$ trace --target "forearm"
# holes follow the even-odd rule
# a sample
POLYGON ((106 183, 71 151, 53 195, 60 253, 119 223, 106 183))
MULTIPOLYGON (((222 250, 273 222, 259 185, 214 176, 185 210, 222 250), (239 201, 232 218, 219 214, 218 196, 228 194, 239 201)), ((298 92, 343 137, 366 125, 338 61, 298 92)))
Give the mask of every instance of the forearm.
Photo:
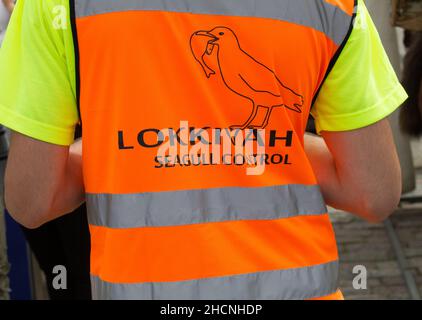
POLYGON ((370 126, 359 129, 345 132, 323 132, 324 139, 314 136, 307 135, 305 139, 305 148, 312 165, 326 201, 330 206, 353 213, 369 221, 378 222, 389 216, 396 208, 400 200, 401 190, 401 174, 400 165, 388 120, 384 119, 370 126))
POLYGON ((352 212, 356 210, 353 203, 350 199, 348 188, 343 184, 338 175, 337 169, 333 157, 324 141, 321 137, 309 134, 305 134, 305 150, 310 161, 317 179, 319 185, 320 185, 323 196, 327 204, 335 208, 352 212))
POLYGON ((62 147, 35 140, 13 131, 5 179, 5 194, 6 206, 12 216, 20 223, 29 228, 35 228, 47 222, 70 212, 81 204, 84 200, 84 190, 82 174, 81 153, 81 141, 69 147, 62 147))

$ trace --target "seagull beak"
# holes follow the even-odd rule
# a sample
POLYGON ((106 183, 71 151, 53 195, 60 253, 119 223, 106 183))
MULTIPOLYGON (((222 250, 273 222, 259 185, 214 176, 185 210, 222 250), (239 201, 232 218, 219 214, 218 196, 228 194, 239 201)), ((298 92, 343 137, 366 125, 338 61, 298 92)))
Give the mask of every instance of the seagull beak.
POLYGON ((212 38, 210 41, 210 42, 214 42, 220 39, 209 32, 207 31, 198 31, 194 33, 196 34, 195 35, 199 36, 203 36, 207 37, 212 38))

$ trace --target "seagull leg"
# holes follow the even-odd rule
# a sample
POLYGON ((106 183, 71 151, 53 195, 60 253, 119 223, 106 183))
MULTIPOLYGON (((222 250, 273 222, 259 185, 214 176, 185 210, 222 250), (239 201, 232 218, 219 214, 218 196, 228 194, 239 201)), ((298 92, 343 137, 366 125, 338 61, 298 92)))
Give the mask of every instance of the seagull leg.
POLYGON ((262 124, 263 125, 249 125, 248 128, 253 129, 264 129, 268 124, 273 108, 274 107, 259 106, 266 109, 266 115, 262 124))
POLYGON ((261 129, 265 129, 269 122, 270 117, 274 107, 269 107, 271 108, 267 108, 267 113, 263 123, 261 127, 261 129))
POLYGON ((257 114, 259 106, 256 106, 254 102, 253 105, 253 109, 251 114, 246 122, 242 125, 233 125, 229 127, 232 129, 236 129, 241 128, 239 129, 243 130, 249 127, 250 123, 254 120, 257 114))

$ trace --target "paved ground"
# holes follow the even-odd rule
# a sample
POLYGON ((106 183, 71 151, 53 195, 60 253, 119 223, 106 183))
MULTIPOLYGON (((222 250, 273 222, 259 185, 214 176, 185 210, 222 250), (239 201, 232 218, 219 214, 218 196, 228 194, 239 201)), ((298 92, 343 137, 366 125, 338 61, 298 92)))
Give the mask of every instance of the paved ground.
MULTIPOLYGON (((371 225, 349 214, 334 211, 331 215, 336 233, 339 249, 341 263, 340 272, 340 285, 346 299, 409 299, 410 295, 397 261, 397 259, 384 224, 371 225), (364 265, 368 272, 368 285, 367 290, 354 290, 353 285, 353 268, 357 265, 364 265)), ((411 205, 406 205, 392 216, 391 220, 404 252, 409 269, 412 273, 421 294, 422 294, 422 203, 411 205)), ((418 185, 422 188, 422 171, 418 176, 418 185)), ((422 189, 416 192, 422 195, 422 189)))

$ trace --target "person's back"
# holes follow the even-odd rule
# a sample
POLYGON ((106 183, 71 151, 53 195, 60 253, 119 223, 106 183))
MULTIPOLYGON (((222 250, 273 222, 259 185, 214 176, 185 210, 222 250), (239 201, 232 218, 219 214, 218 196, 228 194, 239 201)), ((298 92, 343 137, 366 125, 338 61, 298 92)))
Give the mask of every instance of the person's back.
MULTIPOLYGON (((403 100, 405 94, 392 76, 385 56, 380 56, 384 73, 390 77, 391 86, 379 85, 391 95, 384 108, 368 110, 378 101, 365 95, 359 79, 347 79, 355 72, 346 65, 356 66, 360 56, 353 57, 363 36, 357 33, 346 52, 349 63, 338 61, 331 77, 325 78, 336 62, 352 31, 356 2, 351 0, 315 1, 288 0, 232 1, 102 1, 70 0, 73 37, 66 30, 56 39, 49 39, 52 51, 62 50, 68 59, 49 67, 65 89, 54 91, 51 96, 64 105, 72 104, 72 91, 77 96, 83 130, 83 156, 84 180, 91 234, 91 271, 94 297, 109 299, 302 299, 322 297, 340 298, 337 281, 338 258, 335 240, 324 199, 303 144, 305 129, 311 109, 316 118, 318 131, 346 131, 368 126, 385 117, 403 100), (69 50, 76 47, 76 70, 69 50), (260 151, 248 152, 249 142, 260 151), (357 89, 361 94, 359 98, 351 96, 357 89), (58 38, 64 44, 56 50, 58 38)), ((18 131, 47 142, 68 145, 76 118, 76 108, 67 108, 53 130, 38 133, 18 128, 11 119, 0 118, 7 125, 18 131)), ((367 19, 367 12, 360 2, 361 19, 367 19)), ((362 69, 358 76, 368 77, 362 69)), ((368 47, 361 55, 368 57, 368 47)))
POLYGON ((309 298, 334 293, 337 289, 337 252, 325 205, 301 144, 311 104, 333 56, 350 30, 354 1, 343 1, 345 9, 320 1, 291 1, 250 1, 239 4, 235 1, 198 1, 143 2, 123 1, 111 6, 107 2, 76 1, 76 26, 79 46, 81 91, 80 101, 81 117, 84 130, 85 184, 91 224, 93 285, 102 299, 124 292, 124 298, 235 298, 255 299, 309 298), (234 130, 265 127, 266 133, 263 160, 266 165, 263 175, 248 176, 241 156, 214 153, 210 166, 202 157, 184 156, 180 147, 185 146, 190 151, 192 144, 205 146, 204 141, 212 143, 206 155, 222 143, 211 129, 234 130), (174 133, 169 135, 179 150, 176 154, 157 155, 166 130, 172 128, 174 133))

